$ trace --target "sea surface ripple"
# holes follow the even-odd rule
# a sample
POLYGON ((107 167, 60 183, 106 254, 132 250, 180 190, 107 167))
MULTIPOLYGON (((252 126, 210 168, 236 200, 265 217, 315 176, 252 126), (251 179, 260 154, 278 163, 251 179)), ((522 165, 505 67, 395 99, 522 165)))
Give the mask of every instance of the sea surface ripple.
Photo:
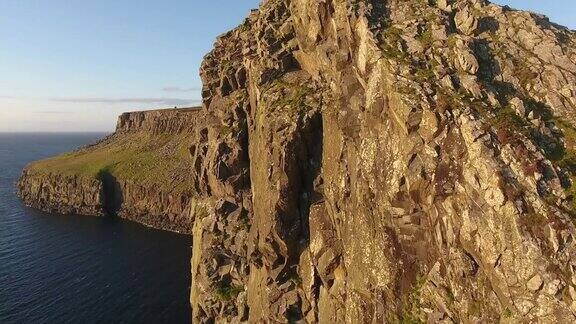
POLYGON ((15 184, 23 168, 27 163, 67 151, 95 141, 106 134, 0 134, 0 323, 190 323, 189 291, 190 283, 190 237, 151 229, 138 224, 118 219, 80 216, 65 216, 48 214, 25 207, 15 194, 15 184))

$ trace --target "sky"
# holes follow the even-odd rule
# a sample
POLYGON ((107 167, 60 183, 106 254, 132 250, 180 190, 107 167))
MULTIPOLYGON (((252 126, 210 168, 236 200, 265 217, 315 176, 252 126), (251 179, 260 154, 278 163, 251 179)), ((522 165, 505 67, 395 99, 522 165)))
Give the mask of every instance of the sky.
MULTIPOLYGON (((121 112, 166 107, 199 105, 201 82, 199 75, 199 67, 203 56, 210 51, 216 37, 241 23, 250 10, 258 6, 260 0, 100 0, 96 1, 78 0, 0 0, 0 132, 113 131, 118 116, 121 112)), ((553 21, 576 30, 576 0, 497 0, 493 2, 546 14, 553 21)))

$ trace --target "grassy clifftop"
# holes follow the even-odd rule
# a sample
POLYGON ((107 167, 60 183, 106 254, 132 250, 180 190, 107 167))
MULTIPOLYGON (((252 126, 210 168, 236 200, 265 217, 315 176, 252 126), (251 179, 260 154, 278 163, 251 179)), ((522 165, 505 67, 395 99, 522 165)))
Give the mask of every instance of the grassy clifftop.
POLYGON ((33 163, 28 167, 28 171, 33 174, 41 174, 46 173, 64 175, 72 175, 97 179, 104 171, 119 179, 157 188, 167 192, 184 192, 188 190, 189 182, 184 179, 191 167, 191 160, 189 152, 190 135, 186 134, 173 135, 167 134, 129 133, 131 134, 113 135, 100 143, 77 151, 33 163))
POLYGON ((41 176, 45 174, 51 174, 65 176, 76 176, 88 179, 100 179, 104 173, 111 175, 119 180, 133 183, 144 187, 158 189, 166 193, 188 193, 191 185, 185 178, 192 167, 189 149, 193 136, 193 132, 175 131, 173 125, 194 124, 197 111, 191 109, 187 110, 175 110, 169 109, 162 111, 138 112, 125 114, 120 117, 125 119, 133 118, 139 120, 129 129, 125 126, 99 143, 51 158, 32 163, 27 167, 27 171, 30 176, 41 176), (152 132, 147 125, 156 123, 152 132))

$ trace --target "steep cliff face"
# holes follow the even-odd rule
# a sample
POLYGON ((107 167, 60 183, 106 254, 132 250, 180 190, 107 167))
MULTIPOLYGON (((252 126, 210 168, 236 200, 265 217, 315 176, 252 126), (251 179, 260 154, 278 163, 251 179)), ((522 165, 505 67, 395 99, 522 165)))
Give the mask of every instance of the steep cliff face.
POLYGON ((64 155, 32 164, 25 169, 18 185, 19 194, 28 205, 44 210, 57 213, 99 216, 114 215, 158 228, 186 233, 190 233, 194 221, 190 217, 190 202, 193 190, 186 179, 186 175, 192 167, 189 148, 194 136, 190 130, 196 126, 198 116, 204 115, 198 108, 188 108, 126 113, 120 116, 116 132, 98 143, 64 155))
POLYGON ((197 117, 199 108, 181 108, 130 112, 122 114, 118 119, 116 133, 148 132, 154 134, 180 134, 186 132, 192 132, 196 123, 190 119, 197 117))
POLYGON ((105 212, 102 205, 102 184, 95 179, 85 178, 77 176, 63 176, 59 174, 52 174, 48 173, 40 177, 35 175, 29 170, 25 170, 18 185, 19 195, 26 203, 39 209, 49 212, 67 214, 73 214, 103 216, 105 212))
POLYGON ((204 108, 208 121, 205 140, 196 145, 196 170, 217 170, 216 174, 192 172, 193 181, 201 185, 194 229, 192 305, 196 322, 249 320, 254 321, 362 322, 427 321, 438 322, 513 321, 575 322, 576 294, 573 191, 576 95, 576 34, 535 14, 511 10, 481 0, 457 1, 267 0, 236 29, 220 37, 202 65, 204 108))

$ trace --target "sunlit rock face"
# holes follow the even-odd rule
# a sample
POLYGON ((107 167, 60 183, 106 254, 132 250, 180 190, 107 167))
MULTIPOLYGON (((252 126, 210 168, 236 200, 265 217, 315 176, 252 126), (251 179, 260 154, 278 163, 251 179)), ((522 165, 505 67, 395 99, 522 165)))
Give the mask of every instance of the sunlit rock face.
POLYGON ((442 322, 511 321, 575 322, 576 307, 572 178, 574 172, 576 55, 574 33, 537 15, 505 8, 482 1, 454 1, 268 0, 239 27, 220 37, 202 64, 204 107, 208 121, 204 141, 195 147, 200 165, 211 165, 201 180, 204 198, 199 200, 194 228, 193 284, 191 298, 195 321, 306 322, 391 322, 401 320, 442 322))

